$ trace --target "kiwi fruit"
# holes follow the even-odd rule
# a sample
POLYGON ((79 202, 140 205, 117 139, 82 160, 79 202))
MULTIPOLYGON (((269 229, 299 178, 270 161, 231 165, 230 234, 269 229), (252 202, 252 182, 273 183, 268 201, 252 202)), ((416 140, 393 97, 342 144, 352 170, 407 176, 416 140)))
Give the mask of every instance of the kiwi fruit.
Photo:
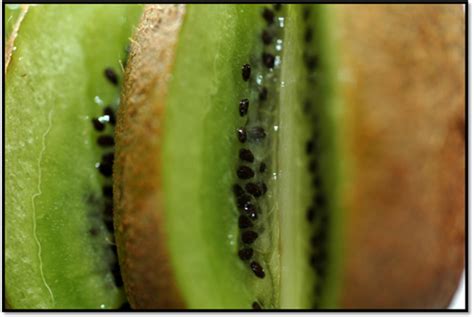
POLYGON ((131 306, 138 309, 174 308, 289 309, 358 308, 446 308, 460 277, 464 259, 464 145, 464 36, 462 7, 453 5, 277 5, 147 5, 131 46, 116 130, 117 153, 114 168, 114 200, 117 242, 125 287, 131 306))
POLYGON ((41 5, 13 7, 12 19, 16 19, 9 40, 11 44, 10 59, 5 69, 5 139, 5 282, 8 307, 15 309, 111 309, 120 307, 126 302, 116 256, 112 214, 108 214, 112 205, 112 180, 102 157, 109 158, 114 149, 106 142, 113 137, 112 117, 119 102, 122 61, 126 56, 125 48, 143 8, 138 5, 41 5))
POLYGON ((8 305, 14 308, 45 308, 118 309, 128 301, 132 309, 381 309, 447 308, 460 277, 464 261, 465 162, 464 65, 464 14, 460 5, 298 5, 294 4, 236 5, 186 5, 108 6, 29 6, 12 18, 10 60, 6 72, 6 149, 5 276, 8 305), (142 14, 131 39, 133 25, 142 14))

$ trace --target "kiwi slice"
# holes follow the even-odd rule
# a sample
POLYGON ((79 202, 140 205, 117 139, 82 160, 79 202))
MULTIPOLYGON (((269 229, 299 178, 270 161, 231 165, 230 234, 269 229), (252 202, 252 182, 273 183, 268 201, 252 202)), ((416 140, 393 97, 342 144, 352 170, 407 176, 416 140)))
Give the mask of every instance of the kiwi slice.
POLYGON ((125 49, 133 26, 138 20, 143 7, 135 5, 41 5, 23 7, 11 34, 15 36, 11 41, 11 57, 5 72, 5 137, 5 277, 6 295, 10 309, 108 309, 121 307, 125 300, 115 253, 112 216, 110 212, 112 187, 111 168, 107 160, 113 152, 113 108, 118 107, 122 68, 121 61, 126 55, 125 49))
POLYGON ((114 199, 117 242, 126 291, 133 308, 231 308, 235 309, 322 308, 446 308, 458 282, 464 260, 464 111, 464 36, 462 7, 455 5, 276 5, 149 5, 132 42, 116 132, 117 153, 114 168, 114 199))

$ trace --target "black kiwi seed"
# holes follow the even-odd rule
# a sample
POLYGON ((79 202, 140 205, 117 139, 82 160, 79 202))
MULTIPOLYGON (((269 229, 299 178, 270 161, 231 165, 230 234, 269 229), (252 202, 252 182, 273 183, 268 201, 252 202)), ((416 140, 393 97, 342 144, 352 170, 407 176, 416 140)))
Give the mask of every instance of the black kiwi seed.
POLYGON ((247 114, 249 106, 249 100, 247 99, 242 99, 240 102, 239 106, 239 110, 240 116, 245 116, 247 114))
POLYGON ((110 153, 106 153, 102 155, 102 159, 101 163, 111 165, 113 165, 114 161, 114 153, 112 152, 110 153))
POLYGON ((243 229, 248 228, 253 226, 253 224, 249 218, 247 216, 241 215, 239 218, 239 228, 243 229))
POLYGON ((262 193, 261 187, 254 183, 247 183, 245 186, 246 191, 255 197, 259 197, 263 194, 262 193))
POLYGON ((274 4, 273 7, 277 12, 280 11, 280 10, 282 6, 279 2, 278 4, 274 4))
POLYGON ((95 129, 95 130, 99 131, 103 131, 105 127, 105 126, 101 121, 100 122, 98 118, 94 118, 93 120, 92 118, 92 123, 95 129))
POLYGON ((103 147, 109 147, 114 146, 114 139, 112 136, 106 135, 102 135, 97 138, 97 144, 103 147))
POLYGON ((313 37, 313 33, 312 29, 308 27, 307 29, 306 27, 304 38, 306 43, 310 43, 312 41, 313 37))
POLYGON ((239 250, 238 254, 241 260, 245 261, 251 259, 253 255, 253 249, 251 248, 244 248, 240 250, 239 250))
POLYGON ((241 194, 237 199, 237 206, 245 211, 247 211, 246 208, 248 207, 246 207, 249 203, 251 206, 251 198, 249 195, 245 194, 241 194))
POLYGON ((105 163, 100 163, 98 167, 99 171, 103 176, 108 177, 112 176, 112 174, 113 170, 112 165, 105 163))
POLYGON ((246 244, 251 244, 258 238, 258 234, 254 231, 253 231, 249 230, 251 231, 246 231, 242 233, 241 238, 243 243, 244 242, 246 244))
POLYGON ((258 278, 263 278, 265 277, 265 273, 263 269, 259 263, 255 261, 253 261, 250 263, 250 267, 254 273, 258 278))
POLYGON ((316 67, 318 63, 318 60, 316 56, 312 55, 311 56, 307 56, 305 59, 306 65, 309 70, 314 70, 316 67))
MULTIPOLYGON (((117 251, 117 246, 115 244, 111 244, 110 246, 110 250, 114 253, 113 254, 117 255, 118 254, 117 251)), ((114 260, 115 262, 115 259, 114 260)))
POLYGON ((266 20, 269 25, 273 23, 274 21, 274 15, 273 11, 267 8, 265 8, 262 13, 262 17, 266 20))
POLYGON ((253 127, 248 129, 248 137, 254 140, 259 140, 265 138, 266 136, 265 130, 261 127, 253 127))
POLYGON ((249 179, 253 177, 254 177, 255 173, 254 172, 250 167, 244 166, 240 166, 237 170, 237 176, 241 179, 249 179))
POLYGON ((247 138, 247 134, 244 128, 240 128, 238 129, 237 130, 237 134, 238 140, 242 143, 246 142, 247 138))
POLYGON ((315 212, 314 208, 310 207, 307 211, 306 217, 309 222, 312 222, 314 219, 315 212))
POLYGON ((315 267, 318 261, 318 257, 317 259, 316 255, 312 254, 310 257, 310 258, 309 262, 310 266, 315 267))
POLYGON ((104 196, 108 197, 112 197, 113 195, 113 190, 112 186, 104 186, 103 188, 103 192, 104 196))
POLYGON ((251 68, 249 64, 244 64, 242 67, 242 77, 244 81, 248 81, 250 78, 251 72, 251 68))
POLYGON ((111 219, 113 218, 113 206, 112 202, 106 202, 104 208, 103 215, 104 213, 104 218, 111 219))
POLYGON ((105 222, 105 224, 109 232, 114 232, 114 227, 113 220, 111 219, 106 219, 105 222))
POLYGON ((307 154, 311 154, 313 152, 314 148, 314 142, 312 140, 308 140, 306 144, 306 152, 307 154))
POLYGON ((272 37, 272 36, 269 31, 265 30, 263 30, 261 34, 261 38, 264 44, 267 45, 271 44, 273 38, 272 37))
POLYGON ((238 198, 244 194, 244 190, 243 189, 240 185, 236 184, 234 184, 233 188, 234 196, 235 194, 236 198, 238 198))
POLYGON ((110 82, 115 85, 118 85, 118 77, 116 73, 112 68, 109 67, 104 70, 104 74, 107 79, 110 82))
POLYGON ((268 91, 266 87, 262 87, 259 91, 259 100, 262 101, 266 100, 267 99, 268 91))
POLYGON ((105 107, 103 112, 105 116, 106 115, 109 116, 109 122, 113 125, 115 125, 116 121, 115 116, 115 112, 111 106, 106 106, 108 107, 105 107))
POLYGON ((275 57, 273 54, 267 53, 263 52, 265 53, 262 53, 262 61, 264 65, 268 68, 272 68, 274 67, 275 57))
POLYGON ((239 154, 239 158, 244 161, 246 161, 252 163, 254 160, 254 156, 252 152, 250 150, 246 149, 240 149, 239 154))
POLYGON ((257 302, 253 302, 252 304, 252 308, 255 310, 261 310, 261 307, 257 302))
POLYGON ((259 170, 261 173, 265 172, 266 168, 266 164, 263 162, 261 162, 259 169, 259 170))

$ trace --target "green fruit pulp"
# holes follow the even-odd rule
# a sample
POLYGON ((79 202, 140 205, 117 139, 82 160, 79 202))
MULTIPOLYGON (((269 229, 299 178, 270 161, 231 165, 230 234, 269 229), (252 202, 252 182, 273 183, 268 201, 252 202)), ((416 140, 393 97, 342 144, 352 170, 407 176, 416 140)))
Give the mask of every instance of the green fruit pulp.
POLYGON ((180 35, 172 81, 170 85, 166 111, 166 123, 163 155, 164 163, 164 184, 168 234, 173 266, 176 270, 178 283, 190 308, 230 308, 249 307, 254 300, 255 291, 247 287, 254 278, 237 257, 238 230, 237 223, 237 210, 230 190, 235 179, 236 154, 238 150, 235 129, 239 121, 237 108, 239 100, 249 93, 248 85, 242 80, 241 67, 246 64, 254 49, 255 39, 263 23, 258 23, 260 12, 254 5, 189 5, 180 35))
POLYGON ((5 200, 5 274, 6 296, 11 307, 22 309, 90 309, 107 309, 119 307, 124 301, 123 290, 115 286, 109 264, 113 261, 113 255, 108 246, 114 242, 105 228, 100 215, 103 205, 102 188, 104 180, 95 167, 102 151, 96 144, 97 133, 92 129, 91 118, 101 115, 102 107, 107 103, 117 102, 119 91, 104 78, 104 68, 110 67, 121 74, 121 60, 134 24, 143 7, 135 5, 41 5, 29 7, 15 42, 15 49, 6 75, 5 98, 6 131, 5 160, 6 183, 5 200), (100 231, 96 237, 88 232, 93 227, 100 231))
POLYGON ((339 118, 334 82, 335 65, 329 25, 330 11, 324 6, 312 6, 313 14, 309 23, 315 30, 313 44, 303 44, 302 5, 284 5, 279 14, 283 18, 273 22, 281 25, 283 50, 278 54, 282 64, 269 71, 262 66, 261 54, 264 50, 260 34, 267 25, 261 13, 265 6, 248 5, 188 5, 179 38, 175 62, 167 98, 163 158, 166 223, 171 259, 179 287, 182 291, 186 304, 191 308, 250 308, 255 301, 265 308, 299 308, 332 307, 337 303, 338 288, 337 273, 340 261, 339 225, 340 221, 337 186, 340 167, 335 159, 337 150, 334 124, 339 118), (260 150, 270 161, 267 179, 268 193, 261 204, 267 204, 263 218, 264 227, 253 246, 266 273, 266 277, 260 280, 236 254, 241 246, 238 222, 239 213, 231 187, 237 182, 236 169, 241 163, 238 156, 239 148, 259 145, 240 144, 236 136, 236 129, 242 126, 244 119, 239 116, 239 100, 250 97, 250 107, 267 107, 274 109, 267 119, 275 130, 267 132, 270 141, 263 144, 260 150), (304 218, 314 193, 307 170, 308 158, 304 151, 306 142, 311 136, 314 123, 302 110, 305 97, 317 101, 309 111, 320 116, 324 153, 320 153, 321 177, 326 185, 324 194, 330 202, 326 209, 331 220, 326 244, 328 251, 325 281, 320 281, 308 263, 311 252, 308 245, 313 228, 304 218), (316 84, 306 82, 307 69, 303 61, 303 51, 309 45, 321 55, 316 84), (254 84, 259 74, 273 78, 275 82, 269 90, 272 105, 255 102, 258 86, 254 84), (250 83, 243 81, 241 67, 248 62, 252 68, 250 83), (319 298, 312 291, 320 282, 325 294, 319 298))
POLYGON ((287 50, 282 63, 283 67, 282 76, 289 83, 281 89, 281 104, 280 111, 279 161, 281 165, 279 200, 280 216, 282 282, 281 307, 294 309, 303 308, 335 308, 338 304, 341 257, 343 251, 340 239, 342 226, 340 199, 340 177, 343 164, 338 155, 339 134, 335 124, 343 121, 336 77, 337 65, 337 51, 334 47, 334 33, 335 18, 329 5, 291 5, 288 9, 285 43, 291 50, 287 50), (318 249, 325 247, 328 253, 326 261, 324 279, 315 275, 314 270, 308 263, 309 255, 314 251, 308 242, 314 231, 321 230, 321 226, 326 226, 327 234, 326 241, 317 246, 318 249), (325 225, 315 221, 308 223, 306 214, 311 203, 312 195, 322 190, 327 202, 324 212, 328 213, 329 223, 325 225), (315 189, 307 169, 311 159, 317 159, 322 185, 315 189), (304 65, 305 55, 316 55, 318 60, 318 67, 313 72, 304 65), (306 154, 306 144, 309 140, 320 144, 321 150, 311 155, 306 154), (305 33, 308 28, 313 31, 313 39, 309 44, 304 41, 305 33), (319 294, 314 294, 314 288, 320 283, 323 291, 319 294), (309 111, 303 110, 307 101, 312 105, 309 111), (305 10, 309 17, 305 19, 305 10))

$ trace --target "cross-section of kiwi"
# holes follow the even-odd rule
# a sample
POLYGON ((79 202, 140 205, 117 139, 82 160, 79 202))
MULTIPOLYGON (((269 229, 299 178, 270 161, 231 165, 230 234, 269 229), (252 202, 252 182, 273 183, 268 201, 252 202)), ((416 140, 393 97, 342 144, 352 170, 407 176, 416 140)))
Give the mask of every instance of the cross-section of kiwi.
POLYGON ((462 270, 464 254, 464 74, 463 9, 456 5, 152 5, 147 7, 131 47, 116 132, 117 153, 114 168, 114 196, 117 242, 125 286, 132 308, 236 308, 240 309, 317 308, 439 308, 448 305, 462 270))
POLYGON ((116 260, 112 216, 107 214, 113 201, 106 196, 112 193, 111 177, 105 177, 102 156, 109 157, 114 147, 103 148, 113 139, 112 113, 106 114, 109 104, 118 105, 119 89, 117 80, 121 75, 121 64, 133 25, 137 22, 142 9, 139 5, 40 5, 10 8, 6 25, 15 37, 8 41, 5 74, 5 235, 5 273, 6 299, 11 309, 110 309, 119 307, 126 301, 116 260))
MULTIPOLYGON (((317 308, 438 308, 447 306, 463 266, 464 142, 463 13, 458 5, 403 6, 289 5, 149 5, 134 38, 117 125, 117 149, 114 182, 115 218, 120 259, 127 294, 134 308, 236 308, 240 309, 317 308)), ((5 280, 8 307, 24 309, 117 308, 125 301, 116 259, 111 210, 114 119, 130 27, 141 10, 139 6, 62 6, 6 7, 5 100, 6 105, 5 280)))

